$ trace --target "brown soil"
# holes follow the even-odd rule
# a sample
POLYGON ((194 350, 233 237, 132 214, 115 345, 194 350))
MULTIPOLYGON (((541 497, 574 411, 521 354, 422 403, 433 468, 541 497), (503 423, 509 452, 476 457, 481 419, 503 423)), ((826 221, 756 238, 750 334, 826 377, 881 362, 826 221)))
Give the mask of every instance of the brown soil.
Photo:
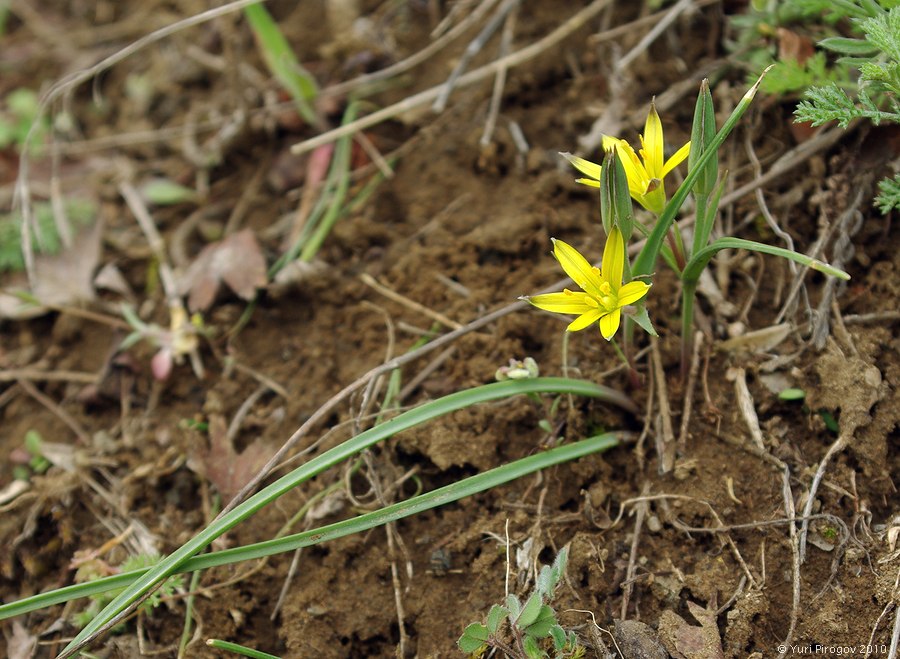
MULTIPOLYGON (((199 631, 186 656, 219 657, 202 640, 219 637, 287 657, 395 657, 404 627, 406 656, 460 656, 455 639, 504 595, 506 531, 513 546, 511 590, 527 594, 531 570, 570 545, 568 574, 554 604, 564 628, 576 630, 589 656, 604 656, 601 642, 631 657, 716 657, 774 656, 796 616, 788 657, 811 645, 859 647, 874 642, 876 657, 885 657, 896 605, 898 558, 886 532, 899 506, 893 479, 900 468, 897 315, 865 316, 897 309, 900 287, 900 238, 868 200, 890 154, 870 147, 894 136, 861 129, 764 187, 768 207, 802 252, 852 214, 825 244, 825 259, 840 254, 853 278, 817 313, 827 280, 807 274, 784 341, 748 351, 729 349, 722 339, 772 326, 794 279, 786 263, 740 254, 716 269, 733 311, 700 297, 698 324, 706 333, 685 447, 671 472, 660 476, 655 443, 662 432, 649 352, 639 358, 640 387, 629 382, 609 345, 592 330, 570 336, 567 373, 628 391, 642 408, 637 417, 588 400, 563 400, 555 419, 562 442, 614 428, 644 435, 638 445, 630 444, 399 522, 392 551, 383 528, 303 550, 280 610, 272 617, 293 556, 203 572, 194 608, 199 631), (849 446, 832 457, 816 495, 798 601, 794 603, 792 541, 784 499, 802 516, 816 468, 836 438, 822 413, 834 416, 849 446), (738 404, 736 374, 745 373, 766 450, 757 449, 738 404), (805 390, 805 403, 782 402, 776 392, 788 386, 805 390), (820 348, 812 344, 809 320, 829 322, 820 348), (712 645, 689 649, 699 634, 712 645)), ((560 237, 598 260, 602 250, 597 199, 556 156, 571 150, 611 102, 608 62, 637 44, 648 27, 626 30, 613 42, 593 42, 590 35, 639 17, 625 2, 540 55, 509 72, 498 126, 488 147, 480 147, 492 82, 458 89, 443 116, 424 109, 372 128, 367 137, 385 154, 401 148, 393 179, 382 182, 364 205, 339 221, 302 285, 261 292, 246 325, 238 323, 248 304, 224 291, 203 318, 213 336, 201 346, 205 378, 181 363, 163 385, 153 384, 148 344, 117 350, 127 332, 63 310, 22 321, 0 320, 0 376, 21 369, 105 374, 98 386, 44 378, 0 380, 0 489, 11 483, 27 431, 35 430, 70 461, 32 478, 30 490, 0 507, 0 594, 4 603, 73 582, 75 553, 95 551, 133 524, 132 533, 102 556, 112 567, 143 546, 167 554, 196 533, 302 422, 339 390, 388 358, 404 353, 435 325, 422 310, 387 298, 360 280, 365 273, 410 301, 464 325, 560 278, 549 238, 560 237), (266 387, 245 412, 232 454, 207 448, 263 381, 275 381, 286 396, 266 387), (520 126, 530 150, 519 154, 509 126, 520 126), (208 423, 211 433, 191 428, 191 421, 208 423)), ((130 144, 122 137, 227 115, 236 105, 231 76, 197 62, 196 49, 224 58, 229 51, 264 72, 246 26, 236 15, 179 33, 114 67, 99 79, 100 109, 86 84, 73 95, 71 110, 82 132, 63 161, 64 189, 99 199, 105 237, 99 266, 114 262, 128 281, 143 320, 167 325, 168 317, 152 254, 115 186, 125 168, 139 181, 162 175, 193 187, 198 170, 182 149, 182 130, 130 144), (151 86, 145 106, 124 90, 140 79, 151 86)), ((540 450, 547 441, 535 403, 519 399, 460 412, 395 438, 374 450, 365 468, 347 480, 352 497, 335 495, 292 530, 329 523, 376 505, 370 481, 388 485, 412 468, 425 491, 540 450)), ((0 53, 4 72, 0 93, 57 79, 178 18, 202 11, 201 3, 69 3, 40 3, 11 17, 0 53)), ((306 157, 288 158, 288 147, 316 133, 288 109, 257 112, 220 151, 222 162, 206 170, 209 188, 202 221, 221 231, 236 205, 244 204, 243 226, 255 230, 270 265, 282 252, 278 218, 297 209, 306 157)), ((617 132, 631 140, 640 131, 650 97, 659 94, 670 148, 687 140, 698 77, 690 77, 724 54, 720 42, 725 2, 680 18, 628 68, 617 132), (677 102, 662 95, 688 79, 677 102)), ((270 7, 300 58, 324 85, 403 58, 426 45, 438 3, 365 3, 378 38, 355 43, 331 31, 321 3, 272 2, 270 7)), ((563 374, 563 322, 528 308, 464 336, 403 401, 406 407, 488 381, 511 358, 534 357, 545 376, 563 374)), ((744 144, 750 143, 765 167, 796 145, 789 122, 792 102, 761 98, 727 144, 735 189, 753 178, 744 144)), ((95 656, 175 655, 184 622, 184 600, 177 596, 94 647, 95 656)), ((662 263, 647 302, 656 327, 676 436, 685 392, 679 370, 679 288, 662 263)), ((310 497, 343 477, 334 469, 293 492, 230 532, 215 548, 272 539, 310 497)), ((76 631, 67 621, 86 604, 78 601, 0 623, 13 656, 16 623, 41 640, 34 656, 53 656, 76 631)), ((372 99, 381 107, 444 81, 477 28, 372 99)), ((534 42, 560 25, 572 8, 544 0, 522 3, 515 26, 514 50, 534 42)), ((175 261, 178 240, 190 261, 204 246, 202 229, 179 238, 178 228, 197 208, 183 204, 151 211, 175 261)), ((722 218, 739 236, 778 243, 751 193, 728 205, 722 218)), ((346 400, 318 431, 329 447, 352 433, 360 399, 346 400)), ((717 66, 717 107, 730 108, 746 90, 742 73, 717 66)), ((120 294, 104 292, 86 308, 119 317, 120 294)), ((433 354, 402 369, 402 387, 428 367, 433 354)), ((32 167, 42 195, 50 166, 38 158, 32 167)), ((496 56, 496 38, 469 66, 473 70, 496 56)), ((9 185, 18 173, 15 157, 4 158, 1 172, 9 185)), ((265 100, 250 86, 242 101, 261 108, 265 100)), ((370 179, 369 167, 352 183, 351 196, 370 179)), ((407 481, 394 496, 409 496, 416 487, 407 481)), ((344 99, 336 100, 330 116, 339 121, 344 99)))

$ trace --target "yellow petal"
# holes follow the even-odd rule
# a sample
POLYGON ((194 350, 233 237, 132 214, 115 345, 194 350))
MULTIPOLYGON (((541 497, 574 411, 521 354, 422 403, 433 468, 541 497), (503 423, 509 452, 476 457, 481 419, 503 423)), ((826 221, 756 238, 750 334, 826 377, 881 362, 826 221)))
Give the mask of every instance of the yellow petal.
POLYGON ((587 176, 599 182, 602 168, 601 165, 594 163, 569 153, 561 153, 573 166, 587 176))
POLYGON ((665 177, 669 173, 689 156, 690 150, 690 141, 689 141, 679 149, 676 153, 671 156, 665 164, 662 171, 661 178, 665 177))
POLYGON ((578 178, 580 179, 576 179, 576 183, 583 184, 591 187, 600 188, 600 182, 592 179, 582 178, 578 178))
POLYGON ((567 275, 580 287, 587 292, 599 297, 600 277, 596 270, 575 248, 561 240, 552 239, 554 246, 554 255, 567 275))
POLYGON ((560 292, 558 293, 543 294, 526 298, 528 302, 534 306, 543 310, 556 313, 580 315, 597 308, 596 303, 590 305, 584 300, 589 297, 585 293, 569 292, 560 292))
POLYGON ((651 106, 646 120, 644 133, 642 137, 644 165, 649 179, 656 178, 662 178, 663 162, 663 128, 658 114, 655 107, 655 102, 651 100, 651 106))
POLYGON ((567 331, 572 332, 583 330, 597 322, 605 312, 599 309, 593 309, 592 311, 585 313, 571 322, 567 328, 567 331))
POLYGON ((600 330, 603 337, 608 340, 611 340, 619 327, 621 314, 620 310, 617 309, 599 318, 599 322, 600 330))
POLYGON ((618 292, 618 303, 620 307, 631 304, 645 296, 651 285, 644 282, 636 280, 623 285, 618 292))
POLYGON ((608 282, 612 288, 616 292, 621 284, 624 270, 624 261, 625 257, 624 248, 624 241, 621 232, 618 227, 614 225, 611 230, 607 239, 604 251, 601 267, 601 274, 603 281, 608 282))

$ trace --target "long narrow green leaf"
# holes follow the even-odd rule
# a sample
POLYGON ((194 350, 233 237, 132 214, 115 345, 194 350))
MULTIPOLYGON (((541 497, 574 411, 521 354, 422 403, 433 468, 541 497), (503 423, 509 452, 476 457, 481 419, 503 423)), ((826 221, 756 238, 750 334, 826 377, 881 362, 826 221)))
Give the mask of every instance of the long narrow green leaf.
POLYGON ((636 407, 624 394, 589 382, 560 378, 538 378, 534 379, 495 383, 448 395, 404 413, 333 448, 287 474, 262 490, 214 522, 139 578, 102 610, 66 647, 59 658, 69 657, 97 632, 149 592, 160 582, 175 572, 188 559, 195 555, 217 538, 299 484, 384 439, 432 419, 479 403, 520 394, 549 392, 574 394, 601 398, 634 411, 636 407))
POLYGON ((290 94, 303 118, 311 125, 319 125, 319 120, 309 103, 319 93, 314 78, 302 66, 276 23, 262 3, 245 7, 243 11, 257 40, 264 59, 271 72, 279 82, 290 94))
MULTIPOLYGON (((346 520, 281 538, 196 556, 181 565, 175 573, 191 572, 279 554, 361 532, 494 488, 531 473, 615 447, 619 442, 616 433, 606 433, 600 435, 535 454, 390 506, 346 520)), ((146 575, 150 567, 59 589, 0 606, 0 620, 23 614, 79 598, 119 589, 146 575)))
POLYGON ((850 275, 821 261, 790 250, 744 239, 726 237, 718 239, 694 255, 683 271, 682 279, 687 282, 696 282, 711 258, 718 252, 724 249, 741 249, 769 254, 792 260, 819 272, 845 280, 850 280, 850 275))
MULTIPOLYGON (((336 145, 328 178, 336 177, 336 184, 335 191, 327 211, 320 221, 315 225, 315 229, 303 246, 298 257, 300 261, 309 262, 313 259, 337 220, 343 207, 349 186, 352 144, 352 135, 347 135, 340 138, 336 145)), ((355 119, 359 105, 359 102, 351 102, 346 109, 342 121, 342 125, 347 125, 355 119)))

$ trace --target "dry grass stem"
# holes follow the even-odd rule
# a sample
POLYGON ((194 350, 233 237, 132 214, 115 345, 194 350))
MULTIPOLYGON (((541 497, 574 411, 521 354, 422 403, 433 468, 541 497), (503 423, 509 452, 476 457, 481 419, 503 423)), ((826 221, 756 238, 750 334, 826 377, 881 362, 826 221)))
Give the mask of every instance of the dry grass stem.
POLYGON ((421 314, 437 322, 446 327, 458 330, 464 326, 450 319, 438 312, 430 309, 396 292, 380 283, 367 273, 363 273, 359 275, 361 281, 381 294, 411 310, 421 314))
POLYGON ((659 461, 659 474, 667 474, 674 468, 676 448, 676 440, 672 423, 670 406, 662 361, 656 337, 651 337, 650 341, 651 347, 651 357, 654 373, 654 380, 659 401, 659 416, 661 424, 661 433, 656 433, 656 449, 659 461))

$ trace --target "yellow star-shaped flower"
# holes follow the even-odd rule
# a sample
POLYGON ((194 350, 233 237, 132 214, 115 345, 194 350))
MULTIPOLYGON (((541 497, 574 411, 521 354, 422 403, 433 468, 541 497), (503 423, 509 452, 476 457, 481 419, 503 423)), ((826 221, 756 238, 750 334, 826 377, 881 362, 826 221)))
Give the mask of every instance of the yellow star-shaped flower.
MULTIPOLYGON (((624 140, 607 136, 603 138, 603 148, 607 151, 616 148, 620 156, 627 176, 630 194, 642 206, 657 215, 662 213, 667 201, 664 184, 665 176, 688 157, 690 150, 690 142, 686 143, 668 160, 664 160, 664 142, 662 125, 655 107, 655 103, 651 102, 650 111, 646 120, 644 133, 640 136, 641 146, 639 158, 630 144, 624 140)), ((572 165, 588 177, 576 181, 593 187, 599 187, 602 166, 571 154, 563 153, 572 165)))
POLYGON ((620 230, 615 225, 608 236, 600 269, 591 265, 575 248, 560 240, 553 240, 555 256, 568 276, 581 288, 582 292, 565 289, 561 292, 534 296, 526 299, 535 306, 546 311, 565 314, 578 314, 577 318, 569 324, 566 331, 580 331, 598 322, 603 337, 608 340, 612 339, 620 324, 622 307, 633 303, 645 296, 651 284, 640 281, 632 281, 623 285, 625 254, 624 240, 620 230))

